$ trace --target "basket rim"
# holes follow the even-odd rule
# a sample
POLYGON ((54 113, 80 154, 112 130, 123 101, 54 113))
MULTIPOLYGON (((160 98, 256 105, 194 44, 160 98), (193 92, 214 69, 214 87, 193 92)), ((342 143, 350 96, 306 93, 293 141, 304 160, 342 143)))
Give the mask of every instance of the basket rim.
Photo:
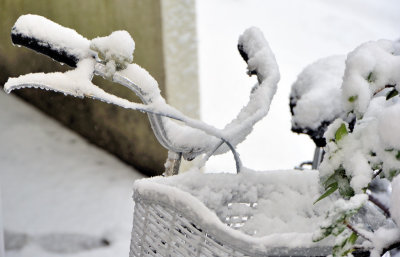
POLYGON ((143 204, 154 203, 161 205, 165 208, 169 208, 191 221, 196 221, 195 225, 199 227, 207 234, 233 249, 237 249, 243 252, 246 249, 251 256, 264 256, 267 254, 272 256, 293 255, 321 256, 330 254, 332 245, 328 241, 324 241, 317 243, 312 243, 312 233, 300 233, 296 232, 284 233, 277 233, 259 237, 248 235, 241 231, 236 230, 228 226, 221 221, 215 213, 196 197, 188 192, 176 187, 161 183, 172 177, 154 177, 137 180, 134 184, 134 192, 133 197, 135 202, 142 202, 143 204), (301 245, 305 240, 309 241, 309 245, 301 245), (167 195, 179 195, 179 197, 172 198, 167 195))

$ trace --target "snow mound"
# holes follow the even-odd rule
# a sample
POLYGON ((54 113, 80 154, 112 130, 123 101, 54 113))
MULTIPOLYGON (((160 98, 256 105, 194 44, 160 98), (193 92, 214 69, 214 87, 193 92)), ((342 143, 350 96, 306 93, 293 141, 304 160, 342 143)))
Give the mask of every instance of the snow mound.
POLYGON ((345 111, 354 111, 356 115, 360 117, 366 112, 372 97, 378 94, 388 87, 395 87, 399 92, 400 84, 400 56, 400 42, 385 40, 368 42, 361 45, 348 55, 346 62, 346 69, 344 74, 342 87, 343 91, 343 103, 345 111))
POLYGON ((98 53, 99 58, 103 60, 107 63, 112 62, 119 71, 126 68, 128 64, 132 63, 133 59, 133 54, 135 47, 135 42, 127 31, 121 31, 113 31, 109 36, 103 37, 98 37, 91 40, 90 48, 98 53))
POLYGON ((341 87, 345 66, 345 56, 331 56, 317 61, 306 67, 299 75, 292 87, 290 97, 290 104, 292 115, 292 131, 299 133, 304 133, 310 135, 311 137, 318 146, 324 146, 325 142, 323 135, 328 125, 334 120, 343 114, 341 99, 341 87))
POLYGON ((174 177, 157 177, 136 181, 134 186, 135 196, 141 199, 160 202, 176 209, 187 218, 193 218, 197 226, 204 229, 213 236, 227 236, 241 240, 249 244, 249 249, 253 247, 260 249, 265 249, 273 247, 308 247, 317 246, 312 241, 312 234, 318 227, 324 215, 320 215, 330 206, 330 200, 314 206, 313 203, 320 194, 318 171, 302 171, 294 170, 257 172, 250 170, 245 170, 238 174, 204 174, 194 170, 174 177))

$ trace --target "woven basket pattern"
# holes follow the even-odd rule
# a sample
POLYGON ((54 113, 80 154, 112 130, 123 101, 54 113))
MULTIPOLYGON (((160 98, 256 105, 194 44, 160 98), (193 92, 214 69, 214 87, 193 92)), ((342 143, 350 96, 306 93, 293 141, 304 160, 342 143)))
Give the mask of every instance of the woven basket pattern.
MULTIPOLYGON (((133 226, 131 250, 130 256, 136 257, 153 256, 165 257, 167 256, 180 257, 197 256, 201 257, 224 256, 235 256, 240 257, 245 256, 249 256, 239 250, 223 244, 212 236, 206 233, 199 227, 179 213, 170 208, 161 205, 157 203, 151 203, 143 201, 137 199, 135 203, 134 219, 133 226)), ((233 224, 231 223, 227 225, 237 226, 237 223, 233 224)), ((242 220, 240 217, 235 219, 242 220)))

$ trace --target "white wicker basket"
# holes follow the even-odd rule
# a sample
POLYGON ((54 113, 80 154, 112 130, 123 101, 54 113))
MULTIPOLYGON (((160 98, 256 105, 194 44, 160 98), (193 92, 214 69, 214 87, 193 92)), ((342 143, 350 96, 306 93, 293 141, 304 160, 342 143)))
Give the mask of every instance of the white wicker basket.
POLYGON ((312 228, 308 228, 303 232, 296 228, 292 231, 290 221, 282 233, 275 231, 268 232, 268 226, 274 227, 269 223, 276 213, 265 213, 265 208, 278 209, 287 205, 287 218, 294 217, 293 222, 303 219, 310 224, 317 222, 319 213, 325 209, 316 210, 312 205, 312 201, 304 206, 302 198, 309 200, 319 195, 318 180, 318 175, 316 171, 299 171, 264 172, 258 173, 246 171, 238 175, 230 174, 204 174, 191 172, 187 174, 165 178, 161 177, 139 180, 134 184, 134 194, 135 206, 130 257, 145 256, 292 256, 324 256, 330 253, 331 248, 327 246, 327 242, 317 245, 311 241, 312 228), (285 198, 285 194, 287 199, 282 199, 283 203, 274 203, 276 199, 285 198), (268 220, 267 224, 256 224, 264 220, 268 220), (265 235, 258 235, 257 232, 262 230, 265 235), (296 200, 292 203, 284 203, 287 200, 296 200), (289 213, 298 209, 302 210, 295 213, 289 213))

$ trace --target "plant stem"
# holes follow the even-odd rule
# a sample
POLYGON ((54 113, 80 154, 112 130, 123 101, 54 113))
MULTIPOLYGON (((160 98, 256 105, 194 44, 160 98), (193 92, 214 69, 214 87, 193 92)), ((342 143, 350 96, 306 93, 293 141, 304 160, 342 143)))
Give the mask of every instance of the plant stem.
POLYGON ((380 169, 373 175, 372 179, 376 178, 382 171, 382 169, 380 169))
POLYGON ((374 204, 383 211, 383 212, 387 218, 390 218, 390 212, 388 208, 378 199, 371 194, 368 194, 368 200, 374 204))
POLYGON ((345 221, 345 223, 347 227, 348 228, 358 235, 371 242, 371 239, 360 231, 353 226, 347 221, 345 221))
POLYGON ((397 85, 385 85, 385 87, 379 89, 372 95, 374 96, 378 94, 380 92, 386 88, 393 88, 397 85))

